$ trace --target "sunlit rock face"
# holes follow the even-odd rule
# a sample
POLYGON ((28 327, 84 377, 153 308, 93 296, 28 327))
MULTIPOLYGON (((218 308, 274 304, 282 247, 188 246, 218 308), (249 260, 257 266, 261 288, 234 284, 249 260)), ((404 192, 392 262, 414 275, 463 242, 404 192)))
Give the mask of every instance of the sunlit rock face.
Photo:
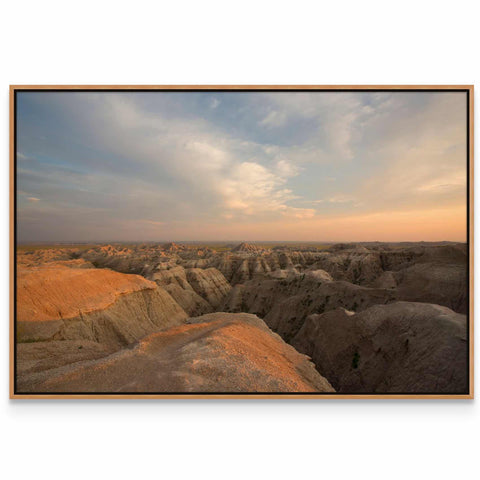
POLYGON ((154 283, 140 276, 123 274, 107 269, 83 268, 74 268, 70 265, 48 263, 39 266, 19 269, 17 279, 17 342, 30 342, 52 340, 91 340, 113 347, 125 346, 160 328, 181 324, 187 318, 187 314, 167 292, 154 283))

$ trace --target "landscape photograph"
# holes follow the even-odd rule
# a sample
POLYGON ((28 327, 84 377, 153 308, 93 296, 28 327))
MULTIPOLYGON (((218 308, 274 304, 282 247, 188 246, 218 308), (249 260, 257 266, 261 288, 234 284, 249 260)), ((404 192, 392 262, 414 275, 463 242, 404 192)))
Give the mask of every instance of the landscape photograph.
POLYGON ((470 90, 459 88, 333 88, 329 89, 275 88, 63 88, 16 88, 13 93, 12 182, 13 217, 11 358, 13 397, 230 397, 378 397, 443 396, 465 398, 472 395, 471 292, 470 90))

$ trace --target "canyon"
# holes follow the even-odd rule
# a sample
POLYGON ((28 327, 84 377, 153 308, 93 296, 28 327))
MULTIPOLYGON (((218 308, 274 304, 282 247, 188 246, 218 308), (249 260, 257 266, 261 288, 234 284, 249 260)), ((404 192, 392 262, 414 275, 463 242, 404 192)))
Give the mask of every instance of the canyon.
POLYGON ((17 253, 16 298, 16 386, 18 393, 280 393, 357 394, 466 393, 468 389, 468 246, 454 243, 422 243, 297 244, 273 243, 205 244, 198 243, 19 246, 17 253))

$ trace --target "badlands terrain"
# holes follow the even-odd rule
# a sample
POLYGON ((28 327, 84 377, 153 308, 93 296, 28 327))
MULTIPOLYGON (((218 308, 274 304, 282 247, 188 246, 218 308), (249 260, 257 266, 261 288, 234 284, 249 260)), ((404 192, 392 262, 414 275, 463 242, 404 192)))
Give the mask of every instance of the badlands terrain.
POLYGON ((292 244, 140 244, 20 246, 17 250, 16 315, 16 393, 135 393, 255 392, 264 393, 464 393, 468 392, 467 291, 467 250, 465 244, 292 244))

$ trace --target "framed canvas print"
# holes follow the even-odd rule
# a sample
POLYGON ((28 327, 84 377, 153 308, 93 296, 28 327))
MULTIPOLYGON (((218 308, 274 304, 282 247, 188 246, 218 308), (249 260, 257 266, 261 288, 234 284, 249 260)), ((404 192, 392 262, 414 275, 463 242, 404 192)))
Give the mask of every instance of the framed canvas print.
POLYGON ((10 396, 21 398, 473 398, 473 86, 41 86, 12 86, 10 92, 11 182, 11 255, 10 396))

